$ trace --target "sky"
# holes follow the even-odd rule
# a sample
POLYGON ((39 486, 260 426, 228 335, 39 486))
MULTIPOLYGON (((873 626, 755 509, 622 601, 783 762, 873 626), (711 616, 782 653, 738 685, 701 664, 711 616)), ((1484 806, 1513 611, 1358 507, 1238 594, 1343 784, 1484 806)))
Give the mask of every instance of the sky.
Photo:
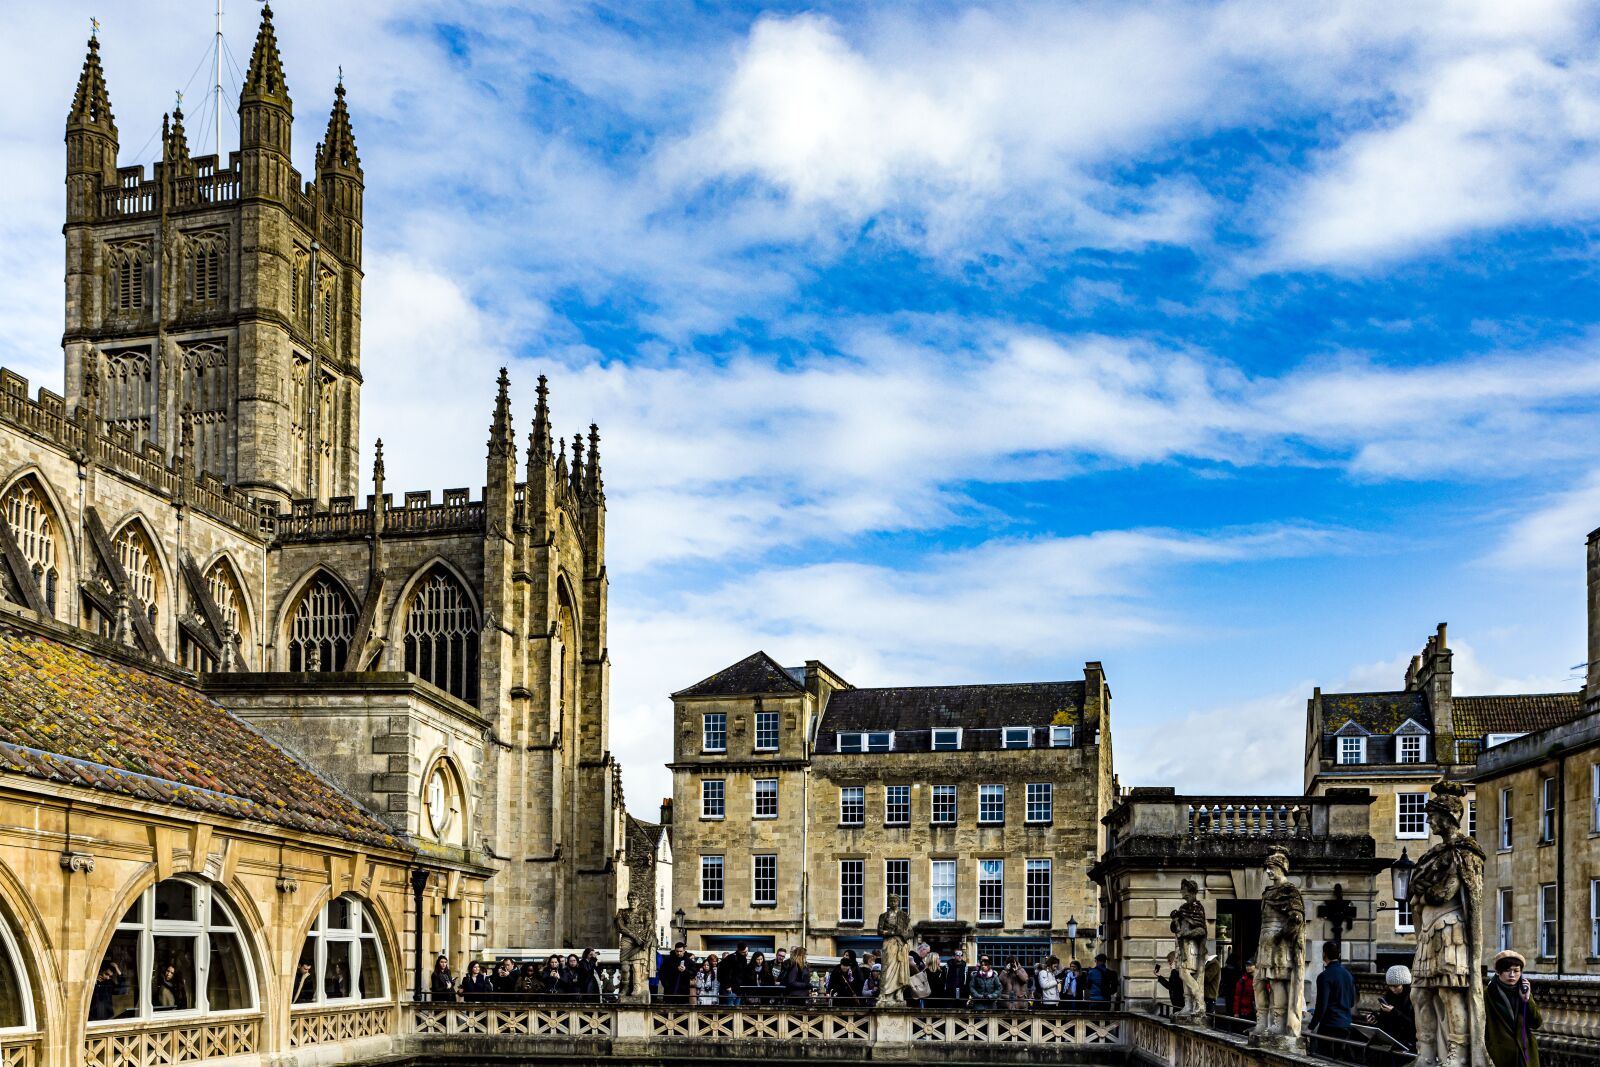
MULTIPOLYGON (((273 10, 296 114, 295 163, 308 174, 341 69, 366 177, 362 454, 381 436, 394 491, 481 484, 497 367, 509 367, 521 433, 531 421, 535 376, 548 374, 558 433, 600 423, 608 506, 612 742, 632 812, 649 817, 669 790, 671 693, 760 648, 788 665, 819 658, 858 686, 1074 679, 1095 659, 1109 674, 1116 770, 1122 782, 1200 792, 1301 792, 1305 702, 1312 691, 1399 688, 1408 658, 1447 620, 1460 694, 1570 690, 1582 684, 1585 537, 1600 521, 1600 12, 1594 3, 1491 0, 803 4, 280 0, 273 10)), ((124 166, 154 160, 162 115, 182 88, 195 152, 210 144, 211 1, 10 3, 0 8, 0 157, 9 190, 0 229, 0 363, 56 389, 61 381, 63 124, 95 14, 124 166)), ((228 0, 222 139, 236 147, 235 91, 259 18, 255 4, 228 0)))

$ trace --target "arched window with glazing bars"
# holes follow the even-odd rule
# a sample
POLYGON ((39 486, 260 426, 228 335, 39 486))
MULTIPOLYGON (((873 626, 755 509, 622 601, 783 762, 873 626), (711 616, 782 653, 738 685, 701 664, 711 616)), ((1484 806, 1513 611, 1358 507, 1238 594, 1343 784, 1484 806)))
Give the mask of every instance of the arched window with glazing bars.
POLYGON ((468 703, 476 705, 478 698, 479 643, 477 614, 462 584, 447 568, 437 564, 417 584, 407 609, 404 641, 405 669, 468 703))

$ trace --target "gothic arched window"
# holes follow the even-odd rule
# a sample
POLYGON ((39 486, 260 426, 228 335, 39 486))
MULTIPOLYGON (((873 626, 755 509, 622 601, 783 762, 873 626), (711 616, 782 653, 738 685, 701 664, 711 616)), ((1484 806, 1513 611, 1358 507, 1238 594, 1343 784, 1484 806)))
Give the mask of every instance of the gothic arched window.
POLYGON ((60 527, 41 490, 31 478, 25 478, 13 485, 0 503, 0 507, 31 570, 36 584, 51 615, 56 614, 61 575, 62 544, 60 538, 60 527))
POLYGON ((342 671, 353 639, 356 620, 355 607, 341 586, 328 574, 319 574, 307 585, 291 618, 288 639, 289 670, 293 672, 342 671))
POLYGON ((105 352, 103 367, 101 403, 101 415, 111 427, 125 429, 132 435, 134 446, 139 448, 149 435, 152 402, 151 365, 148 349, 133 348, 105 352))
POLYGON ((180 385, 180 409, 192 432, 193 461, 197 470, 225 476, 228 396, 228 353, 226 340, 191 342, 181 346, 182 374, 180 385))
POLYGON ((450 571, 436 564, 417 585, 407 612, 404 639, 405 669, 468 703, 476 705, 478 697, 479 643, 477 618, 466 591, 450 571))
POLYGON ((217 303, 222 299, 225 270, 226 239, 223 234, 213 231, 194 235, 190 240, 190 249, 187 266, 187 295, 190 302, 203 305, 217 303))
POLYGON ((130 597, 138 603, 130 605, 134 610, 143 610, 153 628, 157 624, 159 603, 162 590, 161 575, 154 548, 139 522, 129 522, 116 536, 113 543, 120 564, 128 580, 130 597))
MULTIPOLYGON (((225 638, 229 631, 238 637, 238 652, 240 659, 247 663, 252 641, 252 627, 241 585, 232 567, 227 561, 219 559, 206 573, 205 580, 208 592, 221 617, 225 638)), ((215 672, 222 666, 204 647, 184 634, 182 638, 183 664, 190 669, 201 672, 215 672)), ((194 613, 199 614, 198 606, 194 613)))
POLYGON ((148 263, 149 245, 144 241, 131 241, 106 247, 107 304, 114 313, 135 314, 143 311, 145 303, 145 275, 148 263))
POLYGON ((22 965, 18 943, 8 923, 0 918, 0 1033, 30 1031, 36 1028, 33 999, 26 969, 22 965))

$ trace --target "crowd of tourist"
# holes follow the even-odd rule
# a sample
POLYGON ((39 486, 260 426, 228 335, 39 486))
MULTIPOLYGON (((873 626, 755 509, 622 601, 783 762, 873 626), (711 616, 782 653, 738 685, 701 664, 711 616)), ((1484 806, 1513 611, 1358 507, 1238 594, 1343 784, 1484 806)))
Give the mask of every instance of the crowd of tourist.
MULTIPOLYGON (((724 954, 709 952, 696 958, 681 941, 659 963, 655 994, 664 1003, 708 1005, 768 1004, 855 1007, 877 1003, 884 968, 877 954, 846 949, 836 964, 826 968, 812 966, 804 948, 779 949, 770 957, 743 944, 724 954)), ((1111 1006, 1121 983, 1102 953, 1093 968, 1083 969, 1076 959, 1064 967, 1054 955, 1029 966, 1014 958, 997 964, 989 955, 980 955, 972 965, 961 948, 953 951, 948 961, 924 942, 908 952, 905 969, 906 986, 897 1000, 924 1009, 995 1009, 1020 1010, 1075 1002, 1075 1006, 1111 1006)))

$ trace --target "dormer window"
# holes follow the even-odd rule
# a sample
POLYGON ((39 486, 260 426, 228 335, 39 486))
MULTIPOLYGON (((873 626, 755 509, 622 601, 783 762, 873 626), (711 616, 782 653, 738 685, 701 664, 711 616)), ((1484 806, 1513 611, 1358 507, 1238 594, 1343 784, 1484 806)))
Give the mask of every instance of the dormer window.
POLYGON ((1051 747, 1072 747, 1074 739, 1074 728, 1070 725, 1064 726, 1052 726, 1050 736, 1051 747))
POLYGON ((1362 737, 1347 737, 1339 738, 1337 763, 1343 765, 1364 764, 1366 760, 1366 739, 1362 737))
POLYGON ((1007 749, 1031 748, 1032 734, 1032 727, 1023 727, 1005 727, 1002 732, 1002 748, 1007 749))
POLYGON ((1425 737, 1421 735, 1402 735, 1398 740, 1398 762, 1404 764, 1425 762, 1425 737))
POLYGON ((932 734, 932 740, 931 747, 933 751, 959 751, 961 747, 961 730, 957 727, 947 729, 933 729, 932 734))
POLYGON ((892 750, 893 733, 888 731, 877 732, 841 732, 836 735, 837 751, 841 753, 884 753, 892 750))

